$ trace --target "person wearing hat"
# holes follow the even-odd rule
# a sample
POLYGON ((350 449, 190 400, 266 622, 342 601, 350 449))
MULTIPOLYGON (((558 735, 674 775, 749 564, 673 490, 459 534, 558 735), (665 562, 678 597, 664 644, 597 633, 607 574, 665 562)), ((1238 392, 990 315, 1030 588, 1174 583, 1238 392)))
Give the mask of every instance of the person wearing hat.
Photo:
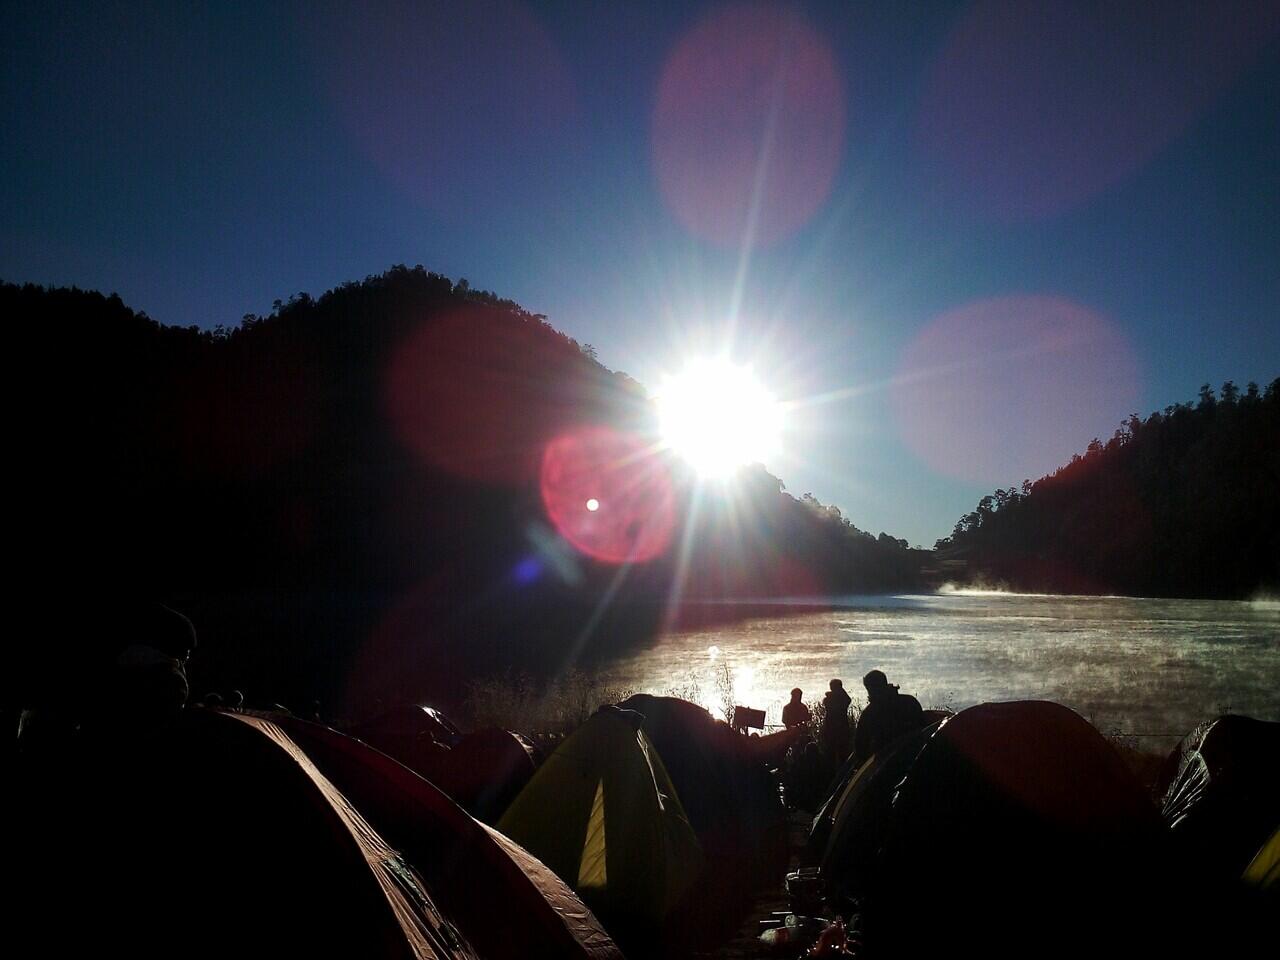
POLYGON ((857 725, 854 742, 854 763, 859 766, 870 757, 901 736, 919 729, 924 724, 922 707, 914 696, 900 694, 898 685, 889 684, 885 674, 877 669, 867 673, 863 679, 868 695, 868 705, 862 712, 857 725))

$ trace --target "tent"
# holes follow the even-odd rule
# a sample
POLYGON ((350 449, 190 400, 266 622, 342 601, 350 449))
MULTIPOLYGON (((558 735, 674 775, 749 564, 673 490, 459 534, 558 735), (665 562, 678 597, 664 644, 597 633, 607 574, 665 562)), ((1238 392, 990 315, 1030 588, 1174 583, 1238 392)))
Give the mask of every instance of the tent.
POLYGON ((1280 824, 1280 723, 1268 722, 1231 714, 1208 722, 1193 730, 1171 753, 1159 778, 1163 793, 1162 814, 1184 868, 1202 883, 1231 883, 1238 879, 1259 849, 1280 824))
POLYGON ((858 767, 850 767, 814 818, 802 860, 803 865, 820 866, 830 890, 839 895, 855 896, 862 892, 865 879, 874 873, 875 860, 887 828, 894 790, 910 768, 923 745, 935 731, 932 726, 907 735, 869 758, 858 767))
POLYGON ((1155 809, 1114 750, 1095 729, 1068 708, 1041 700, 983 704, 958 713, 886 757, 870 760, 846 788, 842 821, 833 827, 822 872, 859 897, 868 950, 919 956, 941 951, 995 955, 1108 955, 1151 946, 1143 923, 1159 913, 1160 825, 1155 809))
MULTIPOLYGON (((804 866, 817 866, 826 856, 828 844, 838 811, 844 811, 843 816, 847 817, 860 807, 859 799, 872 776, 883 785, 893 787, 909 767, 920 747, 940 722, 954 715, 951 711, 929 710, 923 713, 924 726, 882 749, 878 757, 870 757, 861 763, 855 763, 855 758, 850 755, 827 787, 824 799, 819 803, 801 859, 804 866), (886 766, 885 761, 892 755, 898 757, 893 765, 886 766), (909 752, 904 755, 899 752, 904 746, 909 752), (856 779, 860 786, 852 787, 856 779), (867 776, 859 776, 865 771, 867 776)), ((886 792, 878 796, 884 804, 890 800, 886 792)))
POLYGON ((788 731, 762 738, 750 738, 738 733, 697 705, 678 698, 637 694, 617 706, 643 715, 643 730, 660 753, 707 858, 715 864, 718 875, 747 880, 752 874, 775 873, 786 867, 785 812, 776 782, 764 760, 779 760, 798 734, 788 731))
POLYGON ((487 728, 465 735, 450 750, 422 760, 417 771, 446 793, 475 817, 487 823, 495 822, 532 777, 540 761, 540 753, 533 743, 516 733, 498 728, 487 728))
POLYGON ((1263 890, 1280 893, 1280 827, 1279 826, 1254 857, 1245 871, 1242 878, 1247 885, 1263 890))
POLYGON ((405 703, 346 728, 348 734, 369 744, 416 770, 437 757, 462 739, 462 733, 442 712, 434 708, 405 703))
POLYGON ((542 956, 584 960, 622 960, 616 945, 580 899, 545 865, 503 834, 476 821, 433 785, 389 757, 352 738, 324 726, 292 718, 281 722, 296 742, 303 746, 316 765, 356 803, 380 833, 396 846, 420 874, 454 924, 487 960, 520 960, 542 956))
POLYGON ((612 708, 602 708, 554 751, 500 819, 498 829, 543 861, 611 923, 659 926, 700 873, 703 861, 696 839, 657 751, 639 726, 639 716, 612 708))
POLYGON ((23 780, 16 799, 22 826, 11 835, 10 939, 24 951, 56 955, 377 957, 410 960, 461 960, 479 957, 438 906, 421 876, 392 848, 284 730, 269 718, 191 709, 170 728, 83 741, 23 780))

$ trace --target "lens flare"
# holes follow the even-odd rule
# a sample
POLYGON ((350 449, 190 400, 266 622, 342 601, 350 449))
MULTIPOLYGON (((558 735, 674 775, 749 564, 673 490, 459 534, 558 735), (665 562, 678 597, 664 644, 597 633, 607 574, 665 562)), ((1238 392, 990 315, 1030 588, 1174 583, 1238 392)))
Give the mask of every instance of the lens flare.
POLYGON ((1046 475, 1097 437, 1106 437, 1139 402, 1141 373, 1127 340, 1105 316, 1066 299, 1040 295, 1018 295, 973 302, 944 313, 919 332, 906 349, 891 396, 902 438, 910 449, 939 472, 976 483, 1005 485, 1046 475))
POLYGON ((799 12, 775 5, 734 4, 712 12, 679 41, 664 64, 658 86, 652 125, 652 158, 657 184, 672 213, 693 234, 716 245, 733 247, 749 241, 766 246, 791 236, 812 218, 829 196, 843 151, 845 122, 844 79, 829 43, 799 12))
MULTIPOLYGON (((427 318, 399 342, 388 361, 384 392, 385 410, 400 442, 426 466, 468 480, 503 486, 523 486, 536 482, 545 444, 567 427, 579 421, 592 402, 592 383, 584 374, 585 360, 577 349, 540 334, 535 327, 481 304, 471 304, 449 313, 427 318)), ((598 490, 588 489, 576 506, 580 509, 587 496, 601 496, 598 490)))
POLYGON ((540 487, 544 506, 554 528, 579 552, 599 561, 616 564, 649 561, 665 552, 670 543, 675 522, 675 500, 665 463, 652 447, 636 437, 607 427, 588 427, 562 434, 547 445, 543 456, 540 487))
POLYGON ((960 16, 924 82, 915 137, 924 162, 921 177, 955 202, 1004 222, 1034 221, 1063 214, 1137 172, 1205 113, 1280 32, 1276 3, 1245 0, 1158 5, 1124 0, 1105 3, 1071 4, 1041 0, 979 0, 960 16))

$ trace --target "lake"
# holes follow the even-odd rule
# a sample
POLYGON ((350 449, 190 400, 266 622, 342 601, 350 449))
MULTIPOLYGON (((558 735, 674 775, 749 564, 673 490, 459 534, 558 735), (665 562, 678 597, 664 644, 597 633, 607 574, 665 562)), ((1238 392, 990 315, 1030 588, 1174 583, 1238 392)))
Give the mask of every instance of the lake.
POLYGON ((1126 735, 1140 748, 1163 753, 1199 722, 1227 712, 1280 721, 1280 601, 1241 602, 1035 595, 955 590, 928 595, 864 596, 824 600, 821 608, 804 600, 779 601, 775 613, 727 625, 667 634, 648 649, 602 668, 603 681, 639 692, 674 693, 696 700, 721 717, 726 701, 766 710, 768 724, 777 724, 792 687, 801 687, 807 704, 819 701, 831 677, 841 677, 855 704, 866 703, 860 677, 878 667, 905 693, 915 694, 924 707, 962 708, 979 702, 1031 698, 1055 700, 1074 709, 1106 733, 1126 735))

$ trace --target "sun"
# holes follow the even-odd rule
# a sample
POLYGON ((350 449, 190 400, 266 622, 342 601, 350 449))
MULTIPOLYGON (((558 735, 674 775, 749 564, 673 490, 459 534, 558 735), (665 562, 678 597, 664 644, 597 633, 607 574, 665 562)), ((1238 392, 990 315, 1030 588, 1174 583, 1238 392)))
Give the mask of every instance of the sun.
POLYGON ((737 365, 724 358, 691 359, 678 374, 665 378, 655 398, 661 435, 665 444, 689 462, 702 478, 723 480, 744 465, 764 460, 778 453, 782 423, 782 410, 779 403, 754 374, 750 367, 737 365))

